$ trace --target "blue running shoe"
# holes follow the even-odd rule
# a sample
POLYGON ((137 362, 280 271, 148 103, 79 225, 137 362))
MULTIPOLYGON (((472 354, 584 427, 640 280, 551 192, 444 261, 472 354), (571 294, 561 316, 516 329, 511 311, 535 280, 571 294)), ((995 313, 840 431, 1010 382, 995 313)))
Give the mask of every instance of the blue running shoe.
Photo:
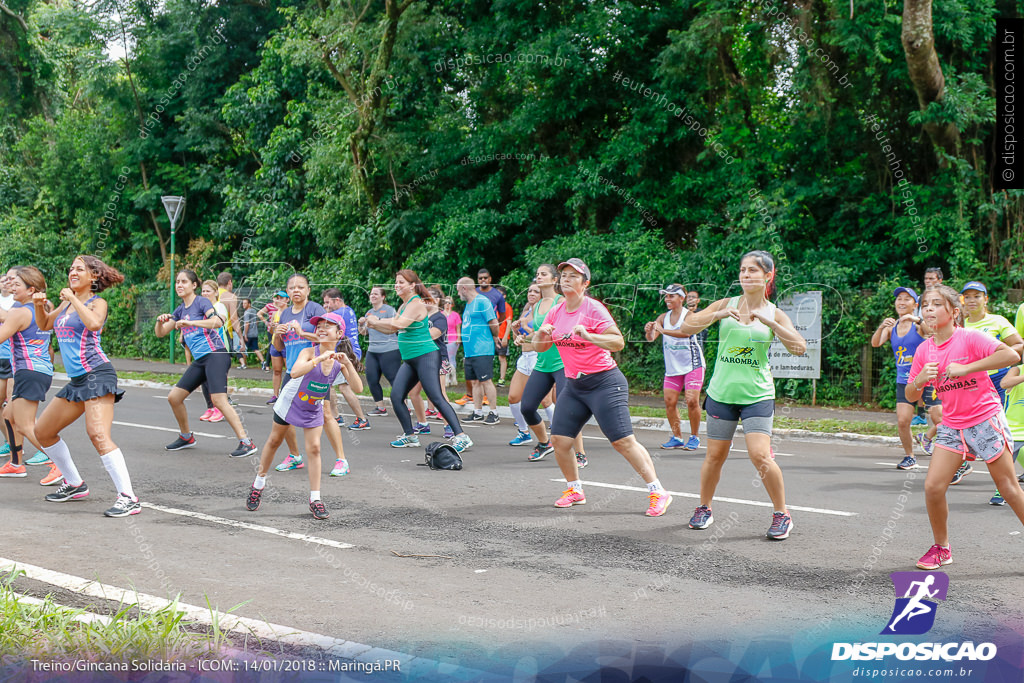
POLYGON ((419 447, 420 443, 417 434, 413 434, 409 435, 401 435, 389 444, 394 448, 415 447, 419 447))
POLYGON ((770 539, 775 540, 784 540, 788 537, 793 527, 791 518, 788 512, 773 512, 773 521, 765 535, 770 539))
POLYGON ((533 440, 532 436, 529 431, 518 431, 517 436, 509 442, 509 446, 518 446, 530 444, 533 440))
POLYGON ((700 530, 705 529, 714 522, 711 508, 709 506, 701 505, 696 508, 688 526, 692 529, 700 530))
POLYGON ((923 426, 927 425, 927 419, 923 416, 915 415, 911 421, 911 426, 923 426))
POLYGON ((430 434, 430 425, 425 423, 419 423, 417 422, 414 427, 413 433, 417 435, 422 434, 430 434))
POLYGON ((0 448, 0 456, 9 456, 11 451, 9 444, 5 443, 0 448))
POLYGON ((689 450, 695 450, 700 447, 701 444, 699 438, 695 435, 691 435, 685 444, 684 449, 689 450))
POLYGON ((990 498, 989 504, 995 506, 1001 506, 1005 505, 1006 501, 997 490, 991 499, 990 498))
POLYGON ((26 461, 25 465, 39 465, 50 464, 51 462, 49 458, 45 453, 41 451, 37 451, 31 458, 26 461))
POLYGON ((452 438, 451 444, 458 453, 462 453, 473 446, 473 443, 468 435, 462 433, 452 438))
POLYGON ((964 477, 973 472, 973 468, 969 462, 965 461, 963 463, 956 472, 949 485, 956 485, 960 483, 964 477))
POLYGON ((916 459, 912 456, 905 456, 903 460, 897 465, 897 468, 903 470, 908 470, 913 469, 916 465, 916 459))
POLYGON ((455 435, 453 430, 449 425, 445 425, 443 436, 444 439, 451 439, 455 435))
POLYGON ((680 438, 673 435, 667 442, 661 445, 661 449, 686 449, 687 442, 680 438))

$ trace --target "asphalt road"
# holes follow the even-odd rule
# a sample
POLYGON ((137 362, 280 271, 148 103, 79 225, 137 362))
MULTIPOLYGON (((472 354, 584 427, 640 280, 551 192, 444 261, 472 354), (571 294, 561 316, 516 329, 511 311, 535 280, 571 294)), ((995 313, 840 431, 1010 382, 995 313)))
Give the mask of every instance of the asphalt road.
MULTIPOLYGON (((658 476, 676 498, 665 517, 647 518, 644 485, 594 428, 585 430, 590 466, 582 471, 588 503, 564 511, 551 505, 565 487, 552 457, 534 464, 525 460, 530 448, 505 445, 515 431, 508 420, 497 426, 467 425, 475 446, 466 453, 463 472, 440 472, 421 467, 423 449, 393 449, 387 444, 399 430, 394 416, 372 419, 372 430, 344 435, 352 474, 337 479, 325 476, 334 461, 325 439, 323 495, 332 518, 316 522, 308 511, 306 471, 272 472, 261 510, 251 514, 243 506, 258 460, 227 458, 235 443, 227 422, 211 425, 197 421, 204 407, 197 393, 187 404, 199 437, 196 449, 170 453, 162 450, 177 430, 161 389, 131 388, 116 409, 114 438, 125 453, 137 492, 147 508, 131 519, 107 519, 100 514, 115 500, 112 485, 78 422, 64 435, 92 492, 88 499, 62 504, 45 503, 38 481, 45 468, 30 468, 30 478, 0 481, 4 557, 142 592, 231 609, 237 614, 424 657, 490 670, 539 667, 608 642, 631 651, 672 651, 689 642, 711 642, 743 650, 752 638, 782 638, 796 650, 826 639, 875 639, 893 610, 892 571, 909 571, 932 542, 923 499, 924 470, 907 473, 895 469, 900 450, 869 443, 774 440, 795 524, 791 538, 779 543, 765 539, 772 511, 738 438, 718 490, 714 526, 703 532, 686 528, 696 500, 703 447, 697 452, 657 450, 665 433, 639 430, 638 436, 657 458, 658 476), (301 539, 235 525, 238 521, 314 537, 301 539)), ((1024 589, 1022 527, 1011 510, 986 504, 994 489, 983 465, 949 493, 954 564, 945 568, 951 579, 950 593, 931 637, 988 639, 993 632, 1024 629, 1019 597, 1024 589)), ((260 446, 270 430, 272 412, 261 397, 237 395, 247 427, 260 446)))

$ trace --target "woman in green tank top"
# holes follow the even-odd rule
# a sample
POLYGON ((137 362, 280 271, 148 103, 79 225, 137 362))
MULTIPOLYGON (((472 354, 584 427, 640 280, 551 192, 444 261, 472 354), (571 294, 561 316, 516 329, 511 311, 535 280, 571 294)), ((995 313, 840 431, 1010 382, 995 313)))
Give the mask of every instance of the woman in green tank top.
POLYGON ((694 335, 720 320, 718 349, 715 366, 705 401, 708 449, 701 471, 700 502, 689 524, 691 529, 706 529, 713 521, 711 505, 722 468, 729 453, 737 424, 742 420, 748 453, 774 505, 773 521, 767 533, 768 538, 779 541, 787 538, 792 528, 792 521, 786 507, 783 475, 771 451, 772 422, 774 411, 774 382, 768 360, 769 345, 776 336, 792 355, 803 355, 806 351, 806 342, 796 330, 788 316, 768 300, 774 291, 776 271, 771 255, 763 251, 752 251, 743 256, 740 263, 739 282, 743 291, 741 296, 718 300, 703 311, 684 320, 678 331, 694 335))
POLYGON ((419 447, 419 439, 404 401, 418 382, 442 415, 454 434, 452 445, 460 452, 471 446, 472 442, 464 432, 454 410, 446 399, 440 385, 440 353, 430 334, 427 308, 424 301, 434 301, 417 274, 413 270, 403 269, 395 275, 395 293, 404 301, 394 318, 381 319, 372 314, 366 317, 366 326, 387 334, 397 332, 399 349, 403 362, 396 375, 391 394, 392 406, 405 432, 390 444, 394 447, 419 447))

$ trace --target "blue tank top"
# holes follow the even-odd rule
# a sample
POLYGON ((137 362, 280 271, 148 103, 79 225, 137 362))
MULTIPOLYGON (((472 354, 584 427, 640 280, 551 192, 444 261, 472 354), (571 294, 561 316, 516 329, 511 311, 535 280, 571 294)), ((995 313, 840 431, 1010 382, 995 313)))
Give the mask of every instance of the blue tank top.
MULTIPOLYGON (((278 324, 285 324, 293 320, 299 321, 303 332, 312 333, 315 328, 309 321, 316 316, 323 316, 326 312, 324 308, 316 302, 308 301, 302 310, 298 313, 294 313, 290 305, 286 306, 281 312, 278 324)), ((304 338, 293 330, 289 330, 282 338, 286 364, 286 372, 289 372, 303 349, 312 347, 316 344, 304 338)))
MULTIPOLYGON (((109 359, 103 352, 101 346, 101 331, 88 330, 73 306, 69 304, 56 320, 53 331, 56 336, 66 372, 71 378, 78 377, 94 370, 101 365, 109 363, 109 359)), ((94 295, 84 303, 87 306, 99 297, 94 295)))
POLYGON ((32 317, 29 326, 11 337, 12 362, 15 372, 22 370, 30 370, 52 376, 54 371, 49 352, 49 344, 52 335, 50 331, 41 331, 36 324, 34 304, 27 305, 16 302, 11 310, 22 308, 28 309, 32 317))
MULTIPOLYGON (((197 359, 216 351, 223 352, 226 348, 218 330, 194 326, 186 326, 180 330, 183 340, 195 359, 197 359)), ((186 307, 184 302, 177 307, 172 315, 174 320, 193 321, 202 321, 215 314, 213 304, 203 296, 195 296, 191 305, 186 307)))
POLYGON ((916 325, 912 324, 908 333, 902 337, 897 335, 897 329, 898 325, 893 327, 890 336, 890 342, 895 358, 897 374, 897 384, 907 384, 915 352, 920 344, 924 342, 924 338, 918 333, 916 325))

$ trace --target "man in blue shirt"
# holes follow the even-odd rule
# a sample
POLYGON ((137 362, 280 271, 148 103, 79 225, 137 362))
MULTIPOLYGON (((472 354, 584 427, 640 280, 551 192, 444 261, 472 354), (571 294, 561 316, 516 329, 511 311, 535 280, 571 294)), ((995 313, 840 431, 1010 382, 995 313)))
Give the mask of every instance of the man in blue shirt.
POLYGON ((497 404, 496 397, 496 388, 493 381, 493 365, 495 350, 495 341, 499 333, 497 317, 488 297, 477 292, 471 278, 465 277, 458 280, 457 289, 460 297, 466 304, 462 317, 462 331, 465 377, 471 384, 474 409, 469 421, 481 421, 485 424, 492 425, 499 422, 495 408, 497 404), (484 396, 486 396, 491 410, 485 419, 482 409, 484 396))
MULTIPOLYGON (((507 306, 504 293, 492 285, 493 279, 487 268, 481 268, 478 272, 477 280, 478 284, 476 291, 486 297, 492 304, 499 323, 499 330, 504 319, 507 306)), ((504 386, 504 379, 507 372, 507 365, 508 343, 499 336, 496 340, 496 351, 499 358, 499 373, 498 385, 504 386)))

